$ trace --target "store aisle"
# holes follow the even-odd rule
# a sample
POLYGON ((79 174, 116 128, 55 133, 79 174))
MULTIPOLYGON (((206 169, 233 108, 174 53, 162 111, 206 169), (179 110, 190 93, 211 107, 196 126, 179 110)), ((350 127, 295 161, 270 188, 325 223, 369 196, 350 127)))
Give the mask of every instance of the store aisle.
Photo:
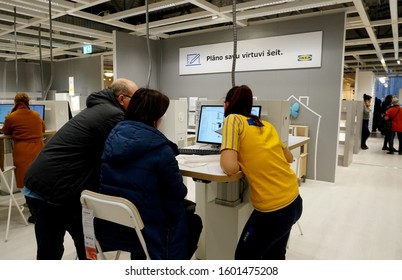
POLYGON ((402 156, 397 154, 389 155, 381 150, 383 139, 379 135, 375 137, 370 137, 367 142, 369 149, 360 151, 359 155, 354 155, 352 164, 348 167, 337 167, 335 184, 313 181, 308 181, 299 188, 304 200, 304 212, 300 222, 304 234, 302 237, 296 225, 294 226, 291 235, 287 257, 289 259, 351 260, 355 259, 368 260, 383 260, 402 259, 402 240, 400 236, 402 229, 402 156))
MULTIPOLYGON (((347 260, 359 259, 366 260, 381 260, 402 259, 402 239, 400 235, 402 228, 402 156, 397 154, 389 155, 381 150, 383 138, 379 137, 370 137, 367 142, 369 149, 354 155, 353 162, 349 167, 337 167, 336 183, 330 183, 307 180, 299 189, 304 200, 304 212, 300 222, 304 234, 302 237, 296 225, 293 229, 289 243, 287 258, 291 260, 307 259, 334 260, 340 259, 347 260)), ((36 244, 32 225, 25 226, 15 209, 13 216, 8 243, 4 243, 7 215, 7 208, 0 206, 0 259, 35 259, 36 244)), ((65 249, 64 259, 75 259, 75 252, 71 239, 67 233, 65 240, 65 249)), ((0 204, 5 205, 5 197, 0 197, 0 204)), ((23 198, 17 194, 22 203, 23 198)), ((29 211, 25 210, 27 217, 29 211)))

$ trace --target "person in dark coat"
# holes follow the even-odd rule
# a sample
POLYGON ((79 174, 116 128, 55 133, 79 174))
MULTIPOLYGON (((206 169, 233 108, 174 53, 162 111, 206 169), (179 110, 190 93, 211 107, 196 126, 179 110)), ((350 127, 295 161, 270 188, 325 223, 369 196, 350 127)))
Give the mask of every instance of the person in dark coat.
MULTIPOLYGON (((183 183, 182 175, 180 173, 178 163, 175 157, 178 153, 177 146, 166 138, 164 134, 157 129, 169 105, 169 98, 156 90, 141 88, 135 94, 128 107, 124 121, 120 122, 111 132, 106 141, 102 160, 100 193, 123 197, 134 203, 138 210, 144 223, 143 234, 151 259, 190 259, 195 251, 202 227, 202 223, 200 217, 194 214, 187 216, 184 205, 187 192, 187 188, 183 183)), ((122 238, 115 237, 115 242, 122 242, 122 238)), ((131 258, 141 258, 138 254, 134 257, 132 253, 131 258)), ((104 232, 117 232, 109 229, 104 232)), ((129 240, 134 235, 128 235, 129 240)))
POLYGON ((369 127, 370 113, 371 109, 370 111, 371 101, 372 97, 366 94, 364 94, 363 97, 364 102, 363 109, 363 120, 362 124, 361 143, 361 149, 365 150, 368 149, 366 142, 368 138, 370 135, 369 127))
POLYGON ((375 97, 374 107, 373 114, 372 132, 376 132, 379 127, 379 125, 381 117, 381 100, 377 97, 375 97))
POLYGON ((82 221, 80 194, 85 189, 97 190, 99 182, 101 159, 105 141, 112 128, 119 122, 123 120, 125 111, 133 94, 138 88, 134 82, 126 79, 118 79, 112 83, 110 88, 89 95, 87 99, 87 108, 71 119, 52 137, 29 167, 25 177, 25 187, 23 191, 30 209, 35 219, 35 232, 37 244, 37 259, 45 259, 50 260, 62 258, 64 250, 63 244, 65 232, 68 231, 72 237, 79 259, 86 259, 82 221))

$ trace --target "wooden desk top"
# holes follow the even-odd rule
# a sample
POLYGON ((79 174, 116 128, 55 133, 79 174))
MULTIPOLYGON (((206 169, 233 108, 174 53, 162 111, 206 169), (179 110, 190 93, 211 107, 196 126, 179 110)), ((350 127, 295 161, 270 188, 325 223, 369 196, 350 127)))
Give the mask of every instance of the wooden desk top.
POLYGON ((180 155, 176 157, 179 163, 180 173, 184 176, 191 177, 197 179, 208 181, 223 182, 228 182, 235 181, 240 179, 245 176, 241 171, 231 176, 225 174, 220 167, 219 159, 221 155, 210 155, 206 156, 190 155, 180 155))
MULTIPOLYGON (((208 181, 221 182, 230 182, 235 181, 240 179, 245 176, 241 171, 231 176, 225 174, 220 167, 220 155, 210 155, 206 156, 192 155, 180 155, 176 157, 179 163, 180 173, 184 176, 191 177, 197 179, 208 181)), ((288 148, 291 150, 306 144, 309 142, 310 138, 308 137, 302 137, 289 135, 288 144, 288 148)))

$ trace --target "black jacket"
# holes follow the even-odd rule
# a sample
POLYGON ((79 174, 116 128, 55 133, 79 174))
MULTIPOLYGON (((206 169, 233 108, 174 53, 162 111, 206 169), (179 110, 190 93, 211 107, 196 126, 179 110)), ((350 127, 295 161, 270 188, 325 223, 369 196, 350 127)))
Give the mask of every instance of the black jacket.
POLYGON ((63 204, 78 198, 83 189, 89 189, 96 190, 99 184, 100 168, 100 161, 104 146, 105 141, 112 128, 120 121, 124 119, 124 109, 116 100, 111 90, 105 89, 105 90, 89 95, 87 99, 87 108, 81 112, 65 124, 50 140, 45 146, 41 152, 28 169, 24 181, 27 188, 43 197, 47 202, 58 204, 63 204))

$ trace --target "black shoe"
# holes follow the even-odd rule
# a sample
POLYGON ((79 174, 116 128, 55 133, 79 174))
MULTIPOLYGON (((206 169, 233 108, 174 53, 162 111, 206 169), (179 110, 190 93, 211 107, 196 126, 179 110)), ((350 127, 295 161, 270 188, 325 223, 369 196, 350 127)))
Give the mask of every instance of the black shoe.
POLYGON ((394 147, 392 151, 394 152, 398 152, 398 149, 397 151, 394 147))
POLYGON ((367 150, 369 148, 366 146, 361 146, 362 151, 363 150, 367 150))
POLYGON ((34 224, 35 224, 35 218, 32 216, 31 215, 28 219, 28 222, 34 224))
POLYGON ((394 154, 394 151, 388 151, 387 154, 394 154))
POLYGON ((399 155, 402 155, 402 152, 398 152, 399 155))
POLYGON ((381 150, 389 150, 389 148, 385 146, 381 148, 383 149, 381 150))

